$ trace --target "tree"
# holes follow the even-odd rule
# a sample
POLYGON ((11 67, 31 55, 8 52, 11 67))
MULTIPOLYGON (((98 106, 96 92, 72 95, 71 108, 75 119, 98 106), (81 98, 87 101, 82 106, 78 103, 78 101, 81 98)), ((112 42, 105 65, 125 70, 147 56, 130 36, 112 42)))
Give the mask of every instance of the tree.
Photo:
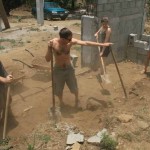
POLYGON ((6 29, 9 28, 10 28, 10 27, 7 17, 3 4, 2 0, 0 0, 0 14, 4 23, 6 29))
POLYGON ((9 16, 10 15, 10 11, 13 9, 17 8, 18 7, 22 4, 22 0, 2 0, 3 2, 4 7, 7 15, 9 16))

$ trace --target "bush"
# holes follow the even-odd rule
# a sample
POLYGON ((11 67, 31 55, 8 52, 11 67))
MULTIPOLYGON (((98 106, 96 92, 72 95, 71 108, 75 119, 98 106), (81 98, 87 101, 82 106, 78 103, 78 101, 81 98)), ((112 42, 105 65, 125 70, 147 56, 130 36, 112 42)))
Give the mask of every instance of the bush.
POLYGON ((103 138, 100 144, 100 147, 104 150, 116 150, 116 146, 118 145, 117 141, 116 141, 111 137, 108 135, 104 134, 103 138))

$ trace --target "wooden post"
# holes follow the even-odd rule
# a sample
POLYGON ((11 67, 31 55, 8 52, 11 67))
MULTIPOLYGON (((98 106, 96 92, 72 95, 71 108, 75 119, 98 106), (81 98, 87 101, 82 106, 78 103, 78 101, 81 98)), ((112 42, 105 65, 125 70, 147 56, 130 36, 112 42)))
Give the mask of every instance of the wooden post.
POLYGON ((7 17, 3 4, 2 0, 0 0, 0 14, 4 23, 6 29, 10 28, 9 22, 7 18, 7 17))

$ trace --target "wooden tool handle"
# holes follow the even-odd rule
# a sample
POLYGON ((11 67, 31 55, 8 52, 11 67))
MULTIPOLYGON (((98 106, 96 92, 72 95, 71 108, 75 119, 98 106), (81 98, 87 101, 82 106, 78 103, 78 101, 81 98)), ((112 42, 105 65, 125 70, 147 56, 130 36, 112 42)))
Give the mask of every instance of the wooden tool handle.
POLYGON ((6 128, 7 124, 8 110, 9 103, 10 95, 10 85, 8 85, 7 94, 6 104, 5 111, 4 125, 3 134, 3 139, 5 139, 6 135, 6 128))
POLYGON ((112 57, 114 61, 117 72, 122 86, 125 96, 126 99, 127 97, 127 95, 125 87, 123 83, 122 77, 121 77, 119 69, 114 55, 112 49, 110 49, 112 56, 112 57))
MULTIPOLYGON (((102 56, 100 56, 100 59, 101 61, 104 74, 105 76, 106 72, 104 61, 102 56)), ((98 46, 99 52, 100 53, 101 49, 100 51, 100 46, 98 46)), ((97 44, 98 42, 98 37, 97 39, 97 44)))
POLYGON ((54 88, 54 81, 53 68, 53 54, 51 49, 51 70, 52 84, 52 96, 53 104, 53 108, 55 108, 55 96, 54 93, 55 95, 54 88))

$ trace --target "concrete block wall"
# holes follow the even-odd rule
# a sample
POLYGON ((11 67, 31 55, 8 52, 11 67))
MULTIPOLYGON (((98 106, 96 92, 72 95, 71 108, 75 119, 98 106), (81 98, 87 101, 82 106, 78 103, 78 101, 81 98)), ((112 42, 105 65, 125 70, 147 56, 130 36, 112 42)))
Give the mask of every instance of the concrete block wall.
MULTIPOLYGON (((115 43, 112 47, 113 50, 117 61, 121 61, 125 59, 129 53, 130 49, 134 48, 133 55, 136 48, 135 56, 136 54, 138 55, 138 50, 140 48, 138 45, 137 48, 133 47, 129 48, 128 45, 129 39, 128 39, 130 34, 136 34, 137 36, 135 40, 136 41, 137 39, 141 39, 144 29, 145 17, 144 19, 145 11, 144 13, 145 0, 97 0, 97 5, 96 3, 97 8, 95 10, 95 15, 97 18, 97 22, 94 21, 93 25, 91 26, 87 20, 90 20, 86 16, 82 21, 82 32, 85 35, 81 35, 81 36, 83 40, 87 40, 88 38, 85 38, 90 36, 90 38, 89 39, 95 41, 95 39, 93 39, 93 35, 95 31, 97 31, 100 26, 100 21, 102 17, 107 16, 109 19, 109 23, 112 29, 111 42, 115 43)), ((110 55, 107 60, 108 62, 112 62, 112 58, 110 55)), ((141 46, 141 49, 144 45, 143 43, 139 45, 141 46)), ((136 55, 136 59, 139 57, 137 56, 136 55)), ((145 36, 142 37, 145 38, 145 36)), ((139 44, 139 43, 135 43, 138 44, 139 44)))
POLYGON ((130 34, 129 37, 129 42, 127 54, 127 59, 128 59, 139 64, 144 64, 145 62, 146 56, 149 49, 149 47, 150 35, 142 34, 141 38, 139 41, 137 38, 137 34, 130 34))
POLYGON ((138 35, 137 39, 138 38, 142 35, 144 27, 144 12, 145 0, 97 0, 97 11, 96 13, 98 18, 100 19, 104 16, 108 16, 111 28, 112 28, 112 32, 111 41, 115 43, 115 47, 113 49, 116 56, 117 60, 122 60, 126 57, 126 53, 128 42, 128 37, 130 33, 133 33, 138 35))
POLYGON ((148 42, 149 44, 150 40, 150 35, 144 34, 142 34, 142 36, 141 40, 144 41, 148 42))
POLYGON ((127 59, 133 62, 143 65, 145 62, 146 57, 147 53, 147 51, 140 48, 134 47, 128 47, 127 55, 128 55, 127 59))
POLYGON ((141 49, 146 50, 148 47, 148 42, 139 40, 136 40, 134 43, 134 47, 143 48, 141 49))

